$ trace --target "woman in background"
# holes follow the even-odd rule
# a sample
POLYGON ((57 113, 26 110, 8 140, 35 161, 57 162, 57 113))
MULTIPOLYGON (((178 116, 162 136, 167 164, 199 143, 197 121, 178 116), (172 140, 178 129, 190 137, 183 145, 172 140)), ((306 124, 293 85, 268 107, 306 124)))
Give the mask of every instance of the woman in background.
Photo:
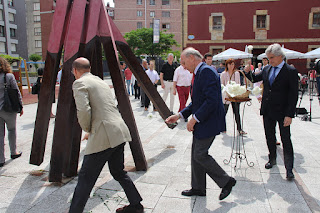
MULTIPOLYGON (((234 81, 238 84, 240 84, 240 74, 235 68, 235 60, 233 59, 228 59, 225 64, 226 69, 222 72, 220 77, 221 81, 221 85, 222 83, 225 87, 231 79, 232 82, 233 81, 234 81)), ((247 133, 242 130, 241 125, 239 109, 240 107, 240 103, 227 101, 227 100, 224 99, 229 96, 225 93, 224 92, 222 96, 225 110, 226 115, 230 104, 231 103, 237 126, 237 129, 240 135, 247 134, 247 133)))
MULTIPOLYGON (((22 107, 22 97, 18 87, 14 76, 12 73, 10 65, 4 58, 0 57, 0 129, 1 127, 0 134, 0 167, 3 167, 5 163, 4 145, 5 131, 5 124, 6 124, 8 132, 8 138, 11 155, 11 159, 15 159, 21 156, 23 152, 17 152, 16 149, 16 119, 17 113, 10 113, 3 110, 4 98, 4 78, 6 78, 7 86, 7 87, 17 89, 19 94, 19 100, 22 107)), ((20 117, 23 113, 23 108, 20 113, 20 117)))

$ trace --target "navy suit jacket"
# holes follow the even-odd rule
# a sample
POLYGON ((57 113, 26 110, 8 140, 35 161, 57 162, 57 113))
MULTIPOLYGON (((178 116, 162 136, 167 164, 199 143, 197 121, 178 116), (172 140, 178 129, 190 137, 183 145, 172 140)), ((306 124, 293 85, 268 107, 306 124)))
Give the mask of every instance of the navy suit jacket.
POLYGON ((260 114, 264 116, 268 116, 276 120, 283 120, 285 116, 293 118, 295 114, 297 99, 298 101, 298 74, 296 69, 285 63, 271 86, 270 87, 269 76, 271 70, 271 66, 269 65, 264 68, 263 71, 256 75, 250 72, 246 74, 247 78, 253 82, 263 81, 264 88, 263 93, 260 114))
POLYGON ((221 85, 219 76, 216 70, 210 66, 209 66, 204 63, 202 63, 197 72, 195 76, 194 83, 192 89, 191 103, 184 109, 181 112, 184 118, 188 117, 193 113, 200 122, 195 124, 193 134, 198 139, 203 139, 215 136, 226 130, 225 113, 222 101, 221 90, 221 85))

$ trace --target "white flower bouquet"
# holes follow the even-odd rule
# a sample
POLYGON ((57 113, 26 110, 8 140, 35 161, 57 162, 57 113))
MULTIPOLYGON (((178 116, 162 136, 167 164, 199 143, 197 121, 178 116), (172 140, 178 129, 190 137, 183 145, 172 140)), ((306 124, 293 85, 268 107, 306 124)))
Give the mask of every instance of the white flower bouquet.
POLYGON ((247 98, 247 90, 246 86, 242 86, 239 84, 238 84, 234 81, 229 81, 229 83, 225 86, 225 90, 229 96, 233 98, 236 97, 242 97, 244 94, 247 98))
POLYGON ((261 95, 263 89, 260 87, 256 86, 254 89, 253 88, 251 92, 254 96, 258 96, 261 95))

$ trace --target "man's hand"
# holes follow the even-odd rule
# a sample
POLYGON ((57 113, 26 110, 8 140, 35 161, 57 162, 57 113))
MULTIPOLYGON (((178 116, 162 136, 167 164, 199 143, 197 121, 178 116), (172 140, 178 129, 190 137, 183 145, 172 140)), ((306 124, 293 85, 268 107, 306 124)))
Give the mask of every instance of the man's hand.
POLYGON ((180 117, 180 115, 172 115, 168 117, 165 121, 166 123, 171 124, 176 122, 180 117))
POLYGON ((86 133, 82 139, 81 141, 88 140, 90 133, 86 133))
POLYGON ((283 126, 285 127, 290 126, 292 122, 292 118, 290 117, 285 117, 284 120, 284 125, 283 126))
POLYGON ((194 125, 198 122, 192 117, 188 123, 187 124, 187 129, 189 132, 194 131, 194 125))
POLYGON ((20 113, 20 116, 22 116, 24 112, 23 109, 22 109, 20 113))
POLYGON ((177 90, 173 89, 173 95, 176 95, 176 91, 177 90))
POLYGON ((165 87, 165 86, 162 82, 161 86, 163 90, 165 87))

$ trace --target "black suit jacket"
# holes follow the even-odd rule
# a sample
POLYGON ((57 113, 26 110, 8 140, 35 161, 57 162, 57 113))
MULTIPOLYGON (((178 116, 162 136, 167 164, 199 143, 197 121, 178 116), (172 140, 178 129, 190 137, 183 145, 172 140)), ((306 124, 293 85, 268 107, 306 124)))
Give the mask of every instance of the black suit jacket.
POLYGON ((247 78, 253 82, 263 81, 264 88, 260 112, 261 115, 268 116, 276 120, 281 120, 285 117, 289 117, 293 118, 295 114, 295 111, 298 98, 298 73, 296 69, 292 67, 285 63, 271 86, 269 82, 269 74, 272 67, 269 65, 264 68, 263 71, 258 74, 254 74, 250 71, 247 75, 246 73, 247 78))

